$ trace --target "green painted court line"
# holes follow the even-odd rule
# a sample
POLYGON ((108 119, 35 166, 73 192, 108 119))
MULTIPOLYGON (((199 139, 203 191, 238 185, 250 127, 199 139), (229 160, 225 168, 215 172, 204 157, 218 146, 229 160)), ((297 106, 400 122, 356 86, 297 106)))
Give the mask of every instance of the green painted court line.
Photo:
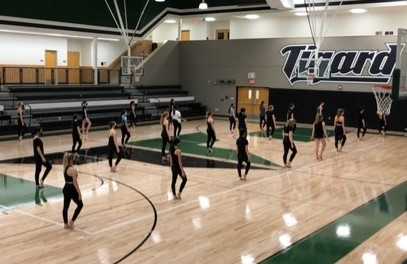
POLYGON ((359 207, 320 230, 301 240, 285 250, 261 262, 261 264, 282 263, 294 263, 298 264, 305 263, 321 264, 334 263, 349 253, 391 222, 407 211, 407 182, 404 182, 364 205, 359 207))
MULTIPOLYGON (((305 128, 297 127, 294 135, 294 139, 295 141, 306 142, 311 142, 312 128, 305 128)), ((283 128, 277 128, 274 133, 273 138, 282 139, 283 137, 282 132, 283 128)), ((252 132, 248 134, 251 136, 262 137, 266 137, 266 132, 256 131, 257 132, 252 132)), ((330 130, 327 130, 328 136, 330 137, 334 135, 334 132, 330 130)))
POLYGON ((62 196, 62 189, 50 186, 47 186, 41 190, 37 190, 34 182, 28 181, 23 179, 5 175, 0 174, 0 205, 7 207, 14 207, 19 205, 32 203, 33 204, 40 204, 46 202, 48 198, 62 196))
MULTIPOLYGON (((206 144, 207 135, 203 133, 193 133, 189 134, 181 135, 180 140, 181 140, 180 147, 184 153, 196 155, 201 156, 208 158, 214 157, 219 159, 237 161, 237 154, 236 150, 221 148, 216 148, 216 142, 213 152, 208 154, 207 147, 200 144, 206 144)), ((135 146, 161 150, 161 138, 156 138, 154 139, 142 140, 140 141, 132 142, 128 143, 135 146)), ((251 163, 256 164, 267 166, 280 166, 272 162, 259 156, 251 154, 251 163)))

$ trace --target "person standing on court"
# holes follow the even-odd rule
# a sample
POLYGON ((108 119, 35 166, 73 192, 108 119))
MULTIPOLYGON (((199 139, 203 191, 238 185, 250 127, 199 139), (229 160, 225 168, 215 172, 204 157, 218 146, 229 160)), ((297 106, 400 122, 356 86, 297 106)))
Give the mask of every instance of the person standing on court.
POLYGON ((251 163, 249 159, 248 143, 247 136, 247 131, 242 131, 242 132, 236 142, 237 148, 237 152, 238 162, 237 166, 238 174, 240 180, 246 180, 251 166, 251 163), (241 171, 243 167, 243 163, 244 163, 246 164, 245 173, 243 177, 241 171))
POLYGON ((337 111, 337 115, 336 115, 334 120, 335 140, 335 147, 337 150, 337 152, 341 152, 343 147, 345 144, 347 138, 346 134, 345 123, 344 110, 342 109, 338 109, 337 111))
POLYGON ((233 102, 228 109, 229 123, 229 130, 231 134, 234 134, 234 132, 236 128, 236 113, 235 108, 233 102))
POLYGON ((360 141, 365 136, 367 129, 367 117, 365 108, 362 105, 359 110, 358 117, 358 122, 357 137, 360 141), (362 135, 361 133, 362 131, 362 135))
POLYGON ((378 122, 379 120, 378 129, 380 135, 381 133, 384 137, 386 135, 387 127, 387 118, 385 113, 383 112, 379 112, 377 113, 378 117, 378 122))
POLYGON ((274 113, 274 107, 273 105, 269 105, 267 110, 266 113, 266 130, 267 136, 270 140, 271 139, 275 131, 276 125, 276 121, 274 113))
POLYGON ((39 188, 44 188, 44 182, 52 168, 51 162, 46 159, 44 151, 44 147, 43 142, 41 138, 42 130, 41 128, 38 128, 34 130, 33 144, 33 149, 35 164, 35 179, 36 187, 39 188), (41 180, 39 178, 43 165, 45 168, 45 170, 41 180))
POLYGON ((182 127, 181 125, 182 119, 180 111, 174 108, 173 107, 173 111, 171 113, 171 118, 173 122, 174 132, 174 138, 177 137, 179 137, 182 129, 182 127))
POLYGON ((241 108, 241 109, 238 115, 238 125, 239 135, 244 131, 246 131, 247 132, 246 117, 247 119, 246 110, 245 108, 241 108))
POLYGON ((109 134, 108 143, 108 147, 109 151, 108 156, 109 165, 111 172, 115 172, 117 171, 117 167, 123 157, 123 151, 117 140, 117 136, 116 132, 117 126, 116 122, 112 121, 114 122, 110 122, 109 127, 110 127, 109 134), (113 158, 116 153, 117 158, 115 163, 113 166, 113 158))
POLYGON ((73 138, 72 152, 79 152, 80 149, 82 145, 81 134, 81 124, 76 114, 73 116, 72 129, 72 140, 73 138), (78 146, 75 145, 79 144, 78 145, 78 146))
POLYGON ((162 144, 161 157, 162 161, 166 160, 166 147, 167 145, 170 141, 170 129, 171 123, 169 119, 169 114, 168 112, 164 112, 161 116, 160 122, 161 126, 161 132, 162 144))
POLYGON ((316 149, 315 154, 316 152, 316 158, 319 162, 323 160, 323 154, 326 147, 326 138, 328 138, 325 126, 325 123, 322 115, 320 112, 316 114, 315 120, 313 126, 311 140, 314 140, 316 144, 316 149), (319 146, 322 145, 321 147, 319 146))
POLYGON ((83 101, 82 104, 82 134, 86 140, 88 137, 89 131, 91 127, 92 124, 87 111, 88 103, 87 101, 83 101))
POLYGON ((259 117, 259 126, 261 131, 263 131, 264 128, 266 124, 266 108, 264 104, 264 101, 261 101, 261 103, 259 107, 260 116, 259 117))
POLYGON ((16 108, 17 114, 17 124, 18 136, 18 140, 21 141, 23 139, 25 131, 27 127, 25 122, 24 119, 25 105, 21 102, 20 101, 17 105, 17 110, 16 108))
POLYGON ((76 154, 66 152, 64 155, 63 165, 65 185, 64 184, 63 190, 64 202, 62 216, 63 214, 64 228, 67 229, 74 229, 74 223, 78 217, 83 207, 82 197, 78 182, 78 171, 74 166, 76 154), (68 211, 72 199, 77 205, 73 215, 70 221, 68 223, 68 211))
POLYGON ((295 110, 295 105, 294 103, 290 103, 288 108, 287 115, 287 121, 291 119, 294 120, 294 126, 293 131, 295 134, 296 129, 296 125, 295 110))
POLYGON ((127 111, 125 111, 121 113, 121 118, 120 116, 121 122, 120 126, 122 135, 121 139, 121 142, 122 146, 126 146, 124 145, 127 144, 131 136, 129 130, 128 118, 127 111))
POLYGON ((286 168, 291 168, 291 164, 295 157, 297 153, 297 149, 295 144, 294 141, 295 126, 295 122, 294 118, 290 118, 285 124, 283 130, 283 146, 284 148, 283 161, 286 168), (290 150, 292 152, 288 161, 287 160, 288 155, 290 150))
POLYGON ((130 127, 132 128, 133 132, 133 137, 135 133, 136 121, 137 116, 136 111, 137 106, 135 102, 136 101, 132 101, 131 100, 129 109, 130 117, 130 127))
POLYGON ((178 146, 180 142, 179 138, 174 138, 170 145, 170 164, 172 175, 171 189, 173 196, 175 200, 181 200, 181 195, 185 186, 187 182, 187 177, 183 166, 182 159, 181 149, 178 146), (182 177, 182 182, 180 186, 178 194, 176 194, 176 184, 178 176, 182 177))
POLYGON ((209 153, 213 152, 213 146, 216 140, 216 134, 214 126, 214 122, 213 113, 209 112, 208 114, 207 121, 207 148, 209 153))

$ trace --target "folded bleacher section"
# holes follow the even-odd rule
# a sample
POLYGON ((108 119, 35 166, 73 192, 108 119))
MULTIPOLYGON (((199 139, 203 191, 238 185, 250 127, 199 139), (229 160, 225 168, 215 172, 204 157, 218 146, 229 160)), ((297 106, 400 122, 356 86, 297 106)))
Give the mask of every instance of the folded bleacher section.
POLYGON ((137 105, 137 121, 141 124, 158 122, 161 113, 168 109, 169 101, 173 98, 183 117, 188 119, 199 118, 205 115, 207 109, 196 101, 194 97, 188 95, 188 92, 184 91, 181 86, 148 86, 132 88, 127 89, 121 86, 55 86, 51 87, 37 86, 11 86, 3 88, 0 94, 0 136, 14 136, 16 133, 16 104, 23 101, 26 106, 25 121, 31 128, 41 126, 46 133, 54 133, 62 131, 70 131, 73 114, 81 115, 81 104, 85 99, 88 103, 88 112, 92 121, 92 126, 96 128, 105 128, 110 120, 118 121, 122 111, 129 108, 130 101, 136 101, 137 105))

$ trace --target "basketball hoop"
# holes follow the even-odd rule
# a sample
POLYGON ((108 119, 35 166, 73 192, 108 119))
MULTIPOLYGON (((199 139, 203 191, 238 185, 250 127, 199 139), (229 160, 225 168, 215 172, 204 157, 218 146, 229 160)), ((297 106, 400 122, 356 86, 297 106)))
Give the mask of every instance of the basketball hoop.
POLYGON ((392 86, 388 85, 377 85, 372 88, 372 90, 374 94, 377 106, 377 111, 378 113, 382 113, 388 116, 391 112, 391 108, 392 104, 393 101, 391 97, 392 93, 392 86))

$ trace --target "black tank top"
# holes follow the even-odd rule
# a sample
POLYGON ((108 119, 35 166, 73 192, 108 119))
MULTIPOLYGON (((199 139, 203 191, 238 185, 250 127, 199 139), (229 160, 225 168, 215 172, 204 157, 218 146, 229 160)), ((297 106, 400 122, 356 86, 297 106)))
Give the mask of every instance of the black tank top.
POLYGON ((323 124, 322 122, 318 122, 314 124, 314 137, 317 138, 323 138, 324 136, 323 124))
POLYGON ((68 169, 72 166, 67 166, 65 169, 64 174, 65 184, 73 184, 73 178, 70 176, 69 176, 67 172, 68 172, 68 169))
POLYGON ((179 160, 178 159, 178 155, 176 155, 176 150, 178 149, 174 146, 170 146, 170 151, 172 162, 172 168, 177 168, 175 169, 180 170, 179 160))
POLYGON ((109 147, 113 147, 111 148, 115 147, 115 144, 114 139, 112 134, 111 136, 110 134, 108 143, 109 147))

